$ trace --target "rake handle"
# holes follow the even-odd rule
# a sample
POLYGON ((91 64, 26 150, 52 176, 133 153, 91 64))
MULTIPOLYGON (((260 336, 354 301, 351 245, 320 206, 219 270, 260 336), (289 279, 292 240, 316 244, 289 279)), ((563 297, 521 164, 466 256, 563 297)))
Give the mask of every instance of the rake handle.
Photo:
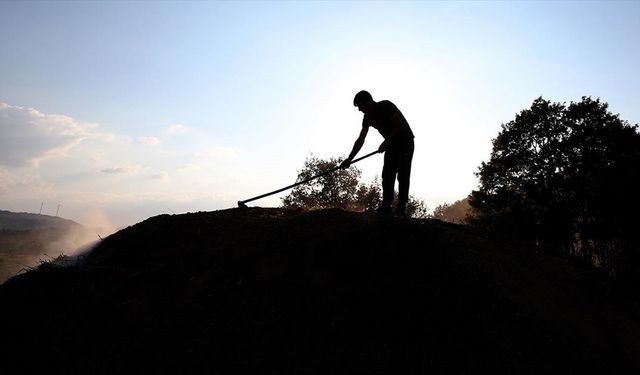
MULTIPOLYGON (((246 203, 278 193, 302 184, 303 184, 320 177, 333 172, 341 168, 342 167, 338 166, 301 181, 295 183, 274 191, 267 193, 238 202, 238 207, 246 207, 246 203)), ((352 164, 369 157, 379 152, 375 151, 353 160, 349 163, 352 164)))

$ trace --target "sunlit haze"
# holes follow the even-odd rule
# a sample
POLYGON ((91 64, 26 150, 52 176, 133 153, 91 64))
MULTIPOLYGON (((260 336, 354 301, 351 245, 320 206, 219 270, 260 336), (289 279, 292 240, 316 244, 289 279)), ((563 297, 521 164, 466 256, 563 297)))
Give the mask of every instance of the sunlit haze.
MULTIPOLYGON (((476 168, 489 156, 492 141, 501 127, 539 96, 555 101, 576 101, 586 94, 610 103, 610 110, 633 124, 640 122, 639 69, 640 2, 356 2, 0 2, 0 209, 22 212, 39 212, 54 215, 60 203, 60 216, 86 224, 125 226, 158 214, 235 208, 236 202, 293 183, 304 161, 310 154, 323 158, 347 156, 361 128, 362 115, 352 104, 354 94, 365 88, 376 100, 391 99, 405 115, 416 137, 410 193, 431 207, 463 198, 477 187, 476 168)), ((381 173, 382 155, 358 163, 366 183, 381 173)), ((383 139, 372 130, 360 154, 375 150, 383 139)), ((251 203, 262 206, 278 206, 286 192, 251 203)))

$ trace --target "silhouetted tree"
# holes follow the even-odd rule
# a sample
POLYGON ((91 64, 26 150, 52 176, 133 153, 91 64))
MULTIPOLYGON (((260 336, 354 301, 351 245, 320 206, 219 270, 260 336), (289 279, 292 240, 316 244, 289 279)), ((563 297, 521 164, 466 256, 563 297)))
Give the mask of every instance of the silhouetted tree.
POLYGON ((355 208, 359 210, 375 210, 379 205, 382 199, 382 194, 381 185, 377 176, 369 185, 361 183, 360 182, 356 196, 355 208))
MULTIPOLYGON (((340 169, 332 173, 323 176, 308 183, 297 186, 291 192, 281 200, 284 208, 320 209, 331 208, 340 208, 355 211, 373 210, 378 207, 381 202, 381 187, 377 177, 369 184, 360 183, 361 171, 354 166, 344 169, 340 169)), ((305 160, 303 168, 298 173, 298 182, 336 167, 340 164, 339 159, 333 158, 325 160, 312 156, 305 160)), ((423 218, 428 216, 428 206, 421 200, 411 195, 406 210, 408 216, 416 218, 423 218)))
POLYGON ((531 109, 523 110, 513 121, 502 125, 502 130, 493 141, 493 148, 489 162, 482 163, 477 174, 480 179, 480 190, 472 192, 470 203, 477 210, 481 218, 486 224, 537 239, 541 236, 548 240, 557 235, 568 235, 570 225, 564 205, 564 197, 558 190, 562 185, 564 160, 557 152, 568 131, 562 122, 564 106, 558 103, 551 103, 540 98, 532 103, 531 109), (546 233, 551 228, 553 233, 546 233))
MULTIPOLYGON (((357 193, 366 195, 366 192, 361 191, 362 186, 359 186, 359 179, 362 172, 357 168, 353 166, 345 169, 340 169, 332 173, 327 174, 308 183, 300 185, 294 188, 291 193, 282 199, 283 206, 287 208, 300 208, 313 209, 336 208, 354 209, 357 193)), ((303 169, 298 172, 298 181, 306 179, 338 166, 340 163, 337 158, 331 158, 328 160, 324 160, 311 156, 305 160, 303 169)))
POLYGON ((637 224, 638 200, 635 196, 640 188, 639 168, 640 164, 640 137, 636 128, 608 111, 608 104, 584 96, 579 103, 552 103, 541 98, 535 100, 530 109, 523 110, 514 120, 502 125, 502 130, 494 140, 490 161, 482 163, 477 174, 480 180, 480 188, 471 194, 470 203, 477 212, 479 222, 501 230, 508 230, 526 239, 553 246, 559 245, 576 255, 611 269, 619 268, 622 253, 629 255, 627 250, 620 251, 620 245, 610 252, 611 244, 620 239, 628 243, 637 224))
POLYGON ((468 216, 472 214, 472 209, 469 203, 469 197, 456 201, 452 204, 444 203, 436 207, 433 212, 433 218, 448 222, 460 224, 464 224, 467 222, 468 216))
POLYGON ((428 206, 424 200, 417 198, 410 194, 406 209, 407 216, 414 218, 429 218, 432 216, 429 212, 428 206))

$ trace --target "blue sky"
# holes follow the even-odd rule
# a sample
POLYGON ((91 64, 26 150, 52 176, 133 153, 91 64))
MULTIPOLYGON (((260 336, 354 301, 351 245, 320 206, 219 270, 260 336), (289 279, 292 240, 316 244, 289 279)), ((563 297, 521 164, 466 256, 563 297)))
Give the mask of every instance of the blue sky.
MULTIPOLYGON (((351 104, 354 93, 364 88, 377 99, 390 99, 402 110, 416 134, 411 193, 431 206, 461 199, 478 185, 474 173, 488 154, 501 125, 540 96, 556 101, 571 101, 587 94, 609 102, 611 110, 633 124, 640 122, 640 76, 636 65, 640 55, 640 2, 139 2, 0 2, 0 10, 0 158, 0 209, 37 212, 44 200, 46 213, 53 213, 60 202, 63 216, 82 222, 105 222, 120 227, 160 213, 211 210, 236 206, 234 202, 292 183, 306 156, 335 157, 347 155, 359 131, 362 115, 351 104)), ((367 182, 380 173, 383 158, 375 157, 358 164, 367 182)), ((382 139, 374 132, 369 135, 362 153, 375 150, 382 139)), ((255 203, 266 206, 279 205, 278 195, 255 203)))

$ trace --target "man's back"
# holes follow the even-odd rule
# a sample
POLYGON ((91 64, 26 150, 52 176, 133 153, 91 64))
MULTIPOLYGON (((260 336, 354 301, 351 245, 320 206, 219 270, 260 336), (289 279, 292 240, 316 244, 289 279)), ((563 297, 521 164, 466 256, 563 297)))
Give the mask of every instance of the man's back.
POLYGON ((370 126, 376 128, 383 137, 387 139, 393 128, 393 118, 396 117, 400 120, 401 128, 398 135, 397 134, 398 141, 407 141, 414 138, 413 133, 407 121, 399 109, 391 102, 387 100, 383 100, 376 103, 371 112, 364 115, 363 122, 363 126, 370 126))

